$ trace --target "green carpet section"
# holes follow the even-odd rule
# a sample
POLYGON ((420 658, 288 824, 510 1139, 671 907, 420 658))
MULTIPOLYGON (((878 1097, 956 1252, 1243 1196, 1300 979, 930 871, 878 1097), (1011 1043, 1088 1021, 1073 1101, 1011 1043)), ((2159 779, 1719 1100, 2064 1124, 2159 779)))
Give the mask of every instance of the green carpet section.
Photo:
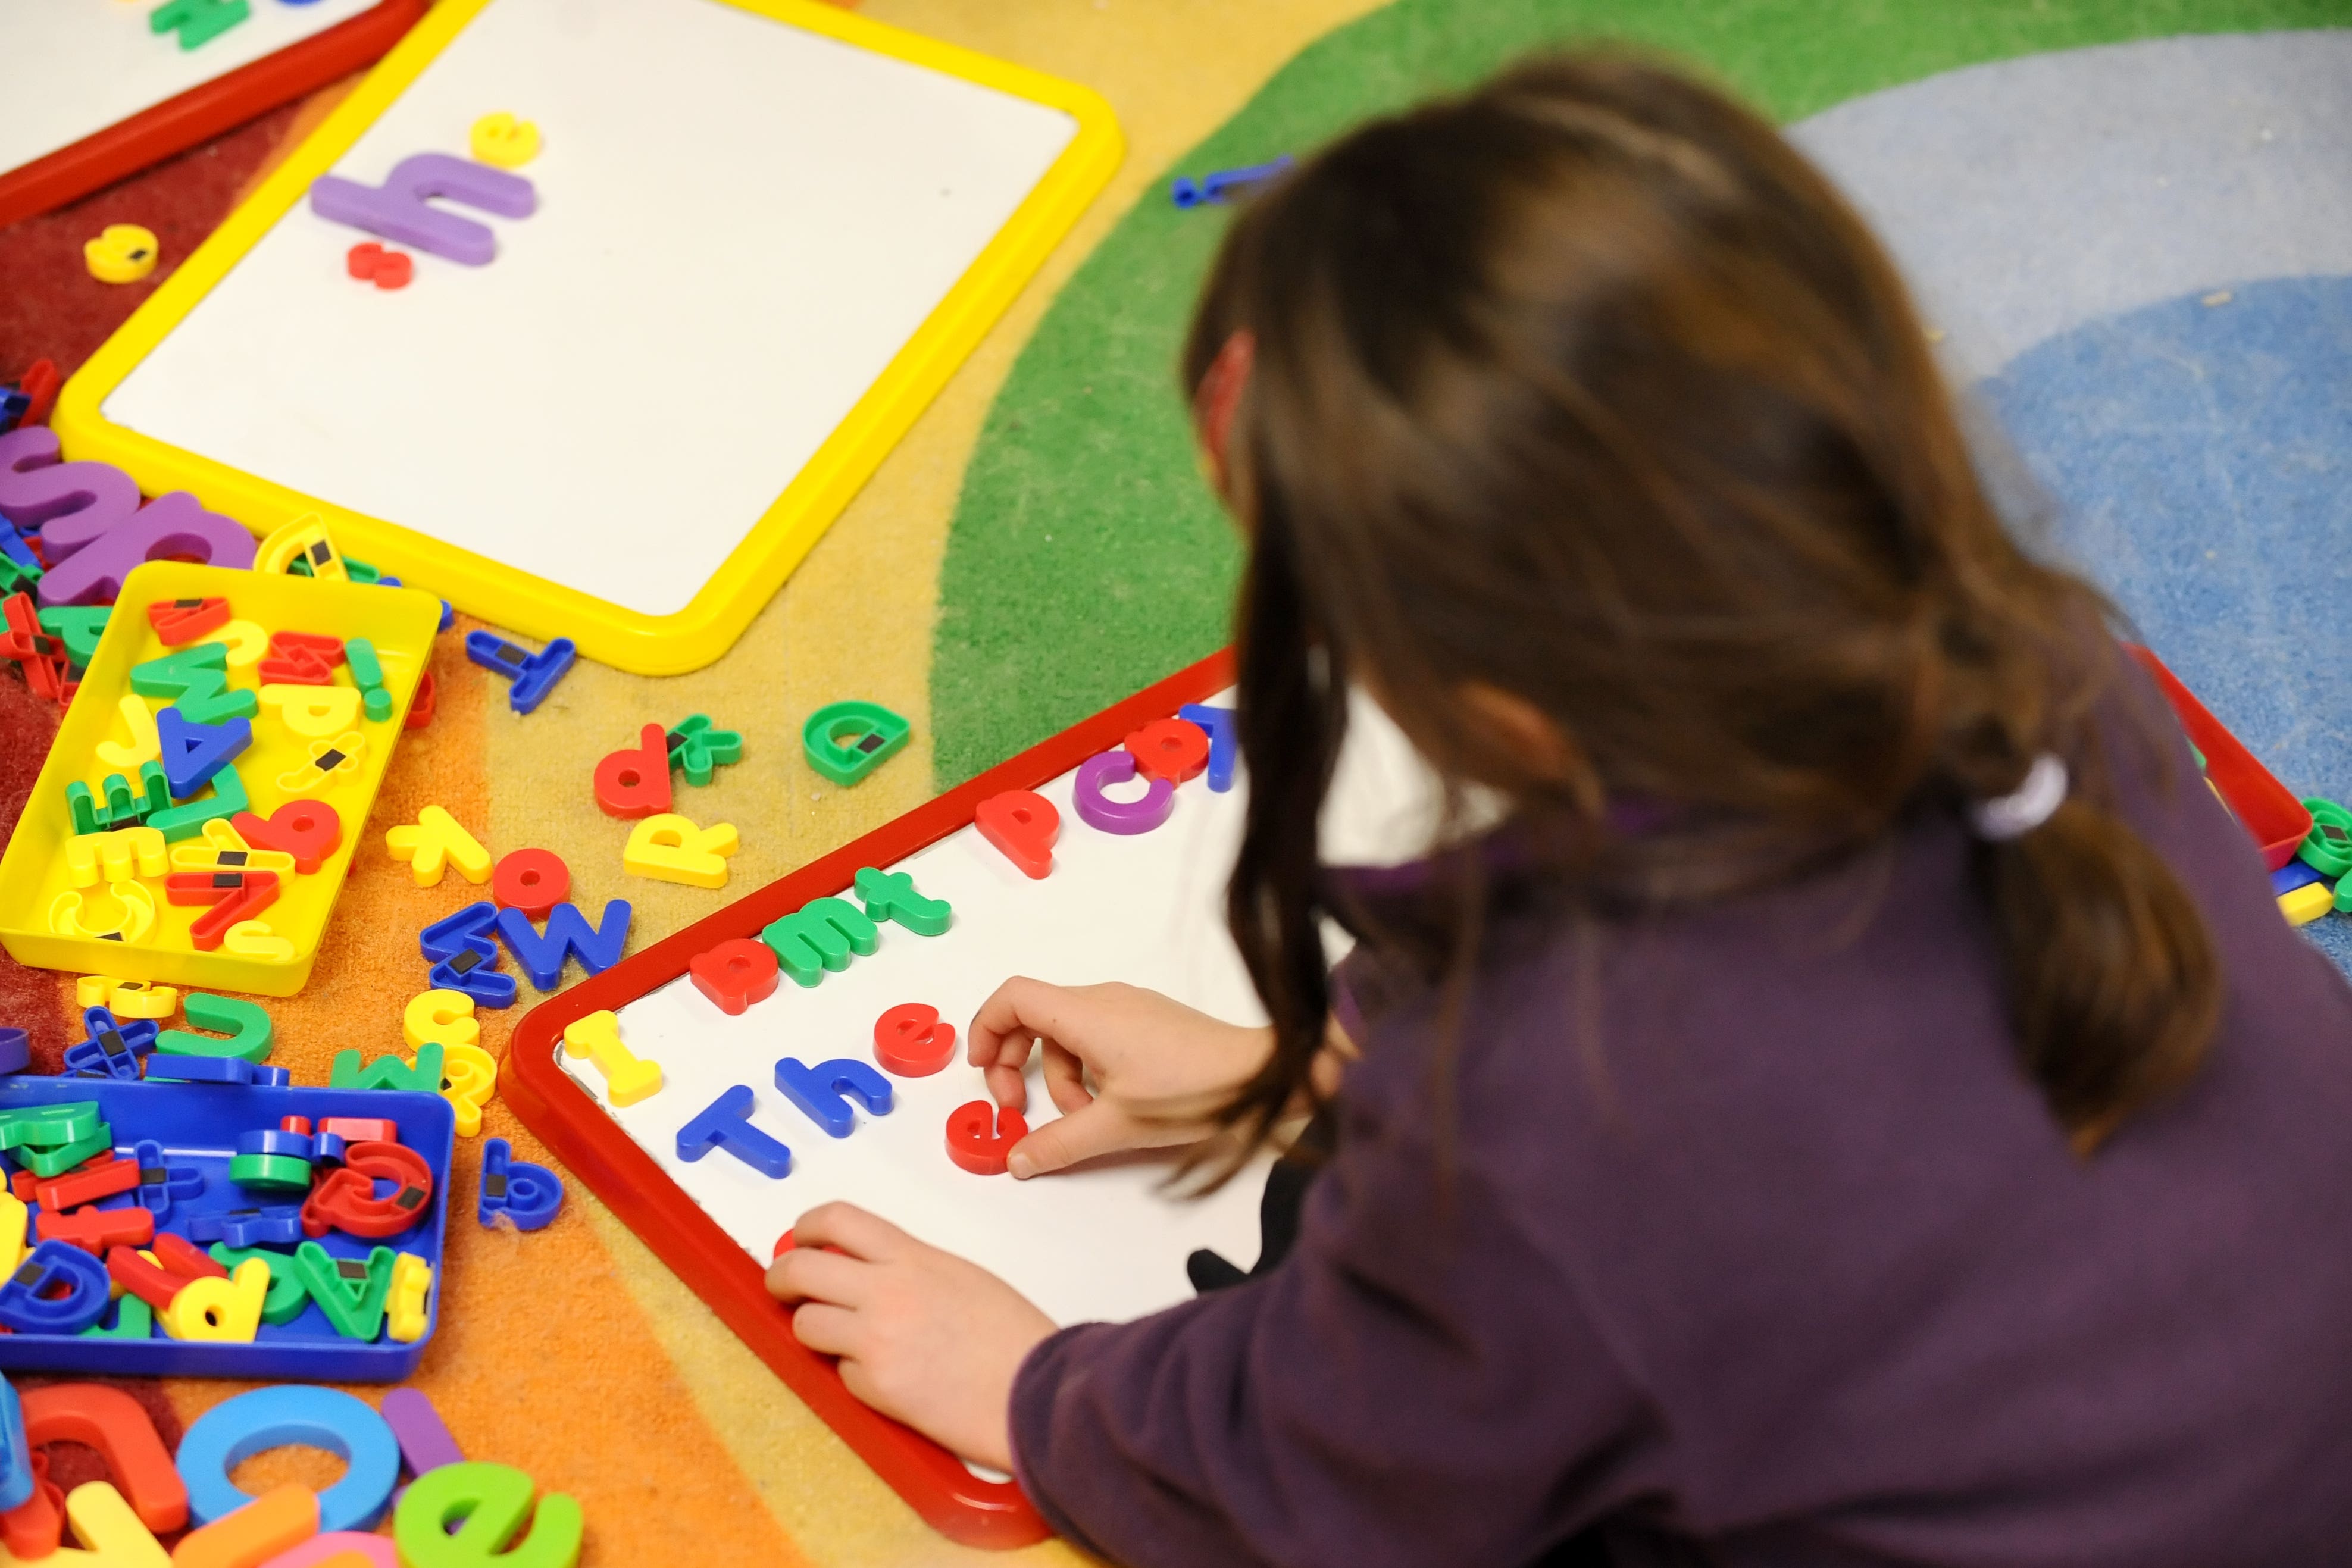
MULTIPOLYGON (((937 782, 943 789, 1213 649, 1225 641, 1240 546, 1198 475, 1172 368, 1190 308, 1226 218, 1222 208, 1175 209, 1162 183, 1113 232, 1059 294, 995 402, 968 471, 943 565, 932 676, 937 782)), ((1948 6, 1914 0, 1401 0, 1316 42, 1276 75, 1248 106, 1170 171, 1194 174, 1307 151, 1359 120, 1466 83, 1538 46, 1611 37, 1660 49, 1711 70, 1785 123, 1863 94, 1968 65, 2039 52, 2170 35, 2340 25, 2344 0, 1969 0, 1948 6)))

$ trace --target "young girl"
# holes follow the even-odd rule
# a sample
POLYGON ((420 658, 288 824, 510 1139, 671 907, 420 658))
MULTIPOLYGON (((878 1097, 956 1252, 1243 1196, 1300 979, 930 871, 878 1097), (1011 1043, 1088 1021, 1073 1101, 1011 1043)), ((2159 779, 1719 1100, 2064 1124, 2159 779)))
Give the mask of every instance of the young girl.
POLYGON ((1273 1024, 1244 1030, 1140 991, 1008 981, 971 1024, 971 1054, 1009 1104, 1033 1047, 1065 1111, 1013 1154, 1015 1175, 1222 1129, 1229 1151, 1320 1106, 1333 1136, 1287 1256, 1244 1282, 1137 1322, 1060 1330, 997 1280, 846 1205, 812 1211, 770 1283, 858 1396, 1019 1481, 1066 1535, 1129 1564, 2310 1564, 2352 1561, 2352 991, 2278 916, 2260 865, 2083 582, 2022 554, 1989 507, 1914 311, 1885 256, 1824 181, 1763 122, 1709 90, 1637 63, 1567 57, 1350 134, 1236 221, 1201 307, 1184 365, 1209 470, 1251 546, 1238 613, 1240 733, 1250 790, 1229 919, 1273 1024), (1376 698, 1449 784, 1455 831, 1426 862, 1374 875, 1318 866, 1316 827, 1354 685, 1376 698), (1360 939, 1335 975, 1322 958, 1327 917, 1360 939))

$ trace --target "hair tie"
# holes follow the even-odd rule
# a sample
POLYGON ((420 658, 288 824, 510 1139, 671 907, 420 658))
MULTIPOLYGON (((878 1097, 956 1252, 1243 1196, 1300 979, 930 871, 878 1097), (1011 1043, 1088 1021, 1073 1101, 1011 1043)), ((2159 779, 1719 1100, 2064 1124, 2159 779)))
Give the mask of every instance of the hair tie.
POLYGON ((2038 754, 2019 788, 2008 795, 1985 800, 1968 808, 1968 817, 1977 837, 1998 843, 2015 840, 2044 824, 2066 799, 2070 778, 2063 761, 2051 752, 2038 754))

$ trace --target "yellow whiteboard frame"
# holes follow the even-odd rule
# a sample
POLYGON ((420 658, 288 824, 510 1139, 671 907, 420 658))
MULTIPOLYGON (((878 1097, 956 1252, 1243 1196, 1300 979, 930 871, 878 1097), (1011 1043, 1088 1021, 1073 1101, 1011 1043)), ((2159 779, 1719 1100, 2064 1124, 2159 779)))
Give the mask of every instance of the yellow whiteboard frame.
POLYGON ((585 656, 641 675, 679 674, 709 664, 731 646, 871 476, 1108 183, 1124 156, 1124 141, 1108 103, 1087 88, 881 24, 814 0, 719 0, 723 4, 1058 110, 1076 119, 1076 134, 995 236, 684 609, 662 617, 629 610, 384 519, 337 506, 111 423, 100 411, 104 401, 492 0, 441 0, 307 141, 157 289, 63 388, 51 416, 66 458, 103 460, 128 472, 149 495, 184 489, 262 536, 305 512, 320 512, 343 549, 494 624, 540 640, 569 635, 585 656))

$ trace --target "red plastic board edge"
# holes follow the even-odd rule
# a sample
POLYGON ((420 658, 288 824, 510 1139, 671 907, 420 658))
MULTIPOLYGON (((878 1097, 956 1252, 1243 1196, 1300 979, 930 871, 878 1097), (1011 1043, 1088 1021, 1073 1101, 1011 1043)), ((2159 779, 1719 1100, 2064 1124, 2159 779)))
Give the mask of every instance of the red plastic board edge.
POLYGON ((564 1027, 592 1013, 619 1008, 688 973, 692 957, 731 937, 747 937, 810 900, 847 888, 860 866, 891 867, 971 823, 979 802, 1004 790, 1035 788, 1122 742, 1139 725, 1222 692, 1234 682, 1231 652, 1223 650, 1017 756, 885 826, 804 866, 533 1009, 518 1027, 499 1078, 502 1096, 517 1115, 934 1529, 964 1545, 1007 1550, 1045 1539, 1050 1531, 1014 1483, 982 1480, 948 1450, 857 1401, 843 1385, 831 1359, 809 1351, 793 1336, 787 1313, 764 1291, 762 1269, 573 1082, 556 1060, 564 1027))
POLYGON ((2285 865, 2312 830, 2313 818, 2300 801, 2219 721, 2151 650, 2128 643, 2126 649, 2155 679, 2194 746, 2206 758, 2206 773, 2238 819, 2260 846, 2268 870, 2275 871, 2285 865))
POLYGON ((146 109, 93 134, 0 174, 0 227, 62 205, 373 63, 425 16, 427 0, 380 0, 380 4, 335 26, 146 109))

